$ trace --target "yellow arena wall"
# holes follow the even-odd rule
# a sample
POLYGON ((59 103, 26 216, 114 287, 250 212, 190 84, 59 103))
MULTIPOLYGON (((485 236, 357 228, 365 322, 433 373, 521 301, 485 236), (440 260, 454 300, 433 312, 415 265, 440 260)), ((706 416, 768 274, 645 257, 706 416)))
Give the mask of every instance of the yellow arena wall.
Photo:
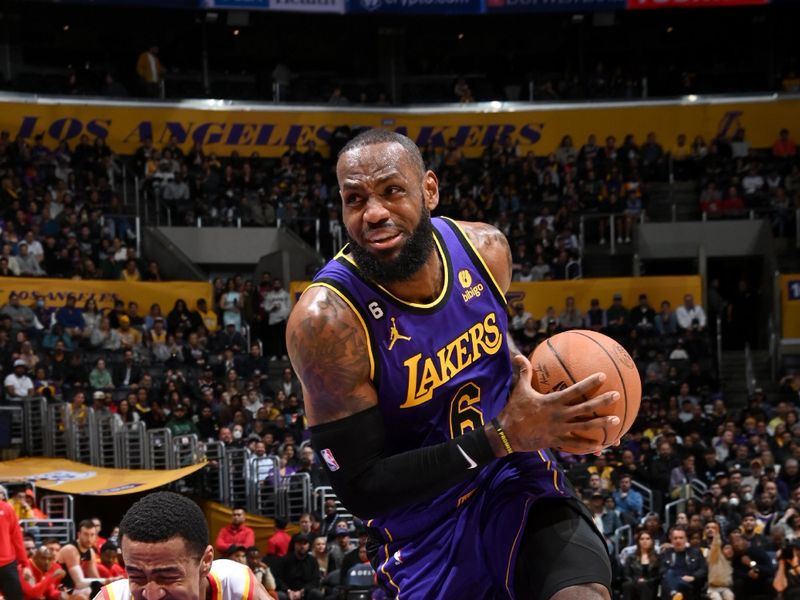
POLYGON ((704 135, 707 141, 720 133, 732 135, 738 127, 746 127, 748 139, 754 147, 771 147, 781 128, 800 129, 800 99, 771 97, 707 99, 690 97, 677 101, 641 101, 625 103, 561 104, 485 103, 442 108, 368 109, 289 108, 266 104, 236 103, 218 100, 190 100, 177 103, 116 102, 62 98, 54 99, 0 95, 0 129, 29 139, 41 133, 47 146, 63 140, 76 144, 82 134, 104 138, 118 154, 133 154, 147 136, 160 148, 174 136, 185 151, 196 141, 203 144, 205 151, 224 156, 236 151, 244 157, 256 153, 263 157, 279 157, 290 144, 302 148, 313 140, 324 155, 328 152, 327 142, 336 127, 384 127, 405 133, 423 147, 429 142, 442 146, 452 137, 468 157, 478 156, 490 143, 508 140, 518 145, 520 153, 546 154, 554 150, 568 133, 579 146, 593 133, 601 144, 607 135, 615 135, 619 145, 630 132, 640 144, 649 131, 655 132, 664 147, 671 150, 679 133, 686 133, 690 145, 695 135, 704 135))

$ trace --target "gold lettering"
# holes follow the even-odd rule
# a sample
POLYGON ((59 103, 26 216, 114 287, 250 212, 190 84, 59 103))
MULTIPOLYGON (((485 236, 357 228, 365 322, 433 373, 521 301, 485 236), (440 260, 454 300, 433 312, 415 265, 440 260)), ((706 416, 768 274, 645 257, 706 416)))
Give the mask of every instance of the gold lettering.
POLYGON ((440 370, 440 379, 446 381, 450 379, 460 371, 461 367, 453 364, 452 359, 453 353, 456 349, 460 349, 460 341, 467 336, 463 334, 459 338, 448 344, 437 352, 437 356, 439 360, 440 370))
POLYGON ((457 344, 457 352, 456 356, 457 360, 456 364, 457 366, 457 372, 459 372, 474 361, 474 356, 468 353, 468 345, 469 337, 468 333, 464 333, 453 343, 457 344))
POLYGON ((418 395, 416 399, 417 403, 421 403, 430 400, 434 389, 441 385, 443 381, 440 377, 432 358, 428 357, 425 361, 423 368, 422 376, 420 382, 418 395))
POLYGON ((483 356, 496 354, 502 346, 503 338, 495 313, 488 313, 482 322, 476 323, 463 333, 437 350, 434 357, 425 357, 421 370, 419 364, 423 357, 421 352, 405 360, 404 365, 408 370, 408 383, 406 400, 399 408, 410 408, 422 404, 431 400, 436 389, 449 381, 468 366, 477 361, 483 356))
POLYGON ((421 352, 404 361, 404 365, 408 370, 408 389, 406 402, 400 408, 404 408, 416 405, 415 400, 417 393, 417 378, 418 368, 417 366, 422 356, 421 352))
POLYGON ((487 335, 478 340, 478 343, 488 355, 495 355, 502 345, 502 335, 496 323, 496 318, 494 313, 489 313, 484 320, 483 325, 487 335))

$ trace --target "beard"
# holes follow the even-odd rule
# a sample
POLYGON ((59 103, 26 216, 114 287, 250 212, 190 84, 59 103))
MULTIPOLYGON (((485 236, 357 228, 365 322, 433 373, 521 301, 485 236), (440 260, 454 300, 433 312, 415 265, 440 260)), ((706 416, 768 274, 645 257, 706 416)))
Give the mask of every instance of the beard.
POLYGON ((423 205, 420 221, 401 249, 398 255, 392 259, 381 259, 351 239, 350 252, 361 272, 369 279, 383 285, 409 280, 414 275, 424 266, 434 249, 433 226, 428 208, 423 205))

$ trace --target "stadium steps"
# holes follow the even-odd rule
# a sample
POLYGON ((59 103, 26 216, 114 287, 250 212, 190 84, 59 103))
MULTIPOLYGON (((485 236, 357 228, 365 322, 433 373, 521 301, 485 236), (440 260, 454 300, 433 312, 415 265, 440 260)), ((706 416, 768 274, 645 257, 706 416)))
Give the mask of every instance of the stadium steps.
MULTIPOLYGON (((729 408, 740 408, 746 405, 749 393, 745 374, 746 370, 745 355, 743 349, 734 351, 724 351, 721 378, 722 386, 726 403, 729 408)), ((763 388, 768 398, 775 397, 778 391, 778 383, 772 380, 771 373, 770 356, 768 350, 756 350, 752 352, 753 362, 753 386, 763 388)))
POLYGON ((652 221, 663 222, 672 220, 672 203, 676 206, 676 221, 695 220, 699 219, 699 198, 698 185, 696 181, 681 181, 672 183, 672 190, 669 183, 663 183, 655 182, 648 185, 647 190, 647 211, 648 219, 652 221))
POLYGON ((745 355, 743 350, 737 350, 733 351, 723 351, 722 360, 722 367, 720 375, 721 386, 726 404, 729 408, 739 408, 745 406, 748 398, 748 394, 747 383, 745 379, 745 355))

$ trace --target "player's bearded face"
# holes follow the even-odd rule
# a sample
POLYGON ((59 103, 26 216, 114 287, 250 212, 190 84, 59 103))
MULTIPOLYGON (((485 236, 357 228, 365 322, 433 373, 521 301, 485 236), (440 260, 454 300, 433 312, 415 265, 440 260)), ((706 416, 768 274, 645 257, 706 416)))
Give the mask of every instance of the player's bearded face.
POLYGON ((378 283, 387 284, 408 280, 425 264, 434 248, 433 233, 433 227, 429 210, 423 201, 419 222, 405 242, 399 252, 392 257, 384 257, 372 253, 351 239, 351 253, 363 274, 368 278, 378 283))

